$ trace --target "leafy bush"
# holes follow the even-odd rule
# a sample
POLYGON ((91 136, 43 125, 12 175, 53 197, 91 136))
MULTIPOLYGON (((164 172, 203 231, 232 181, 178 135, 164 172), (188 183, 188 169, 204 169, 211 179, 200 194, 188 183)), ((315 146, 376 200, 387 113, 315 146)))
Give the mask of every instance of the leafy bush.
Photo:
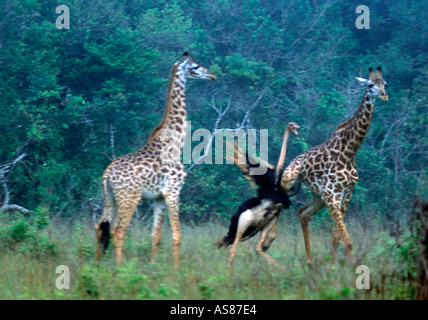
POLYGON ((36 209, 30 217, 17 216, 6 223, 6 225, 0 229, 3 247, 12 250, 29 253, 34 256, 37 257, 49 255, 55 256, 57 252, 56 243, 52 241, 52 240, 47 229, 50 223, 48 215, 46 211, 42 209, 36 209))

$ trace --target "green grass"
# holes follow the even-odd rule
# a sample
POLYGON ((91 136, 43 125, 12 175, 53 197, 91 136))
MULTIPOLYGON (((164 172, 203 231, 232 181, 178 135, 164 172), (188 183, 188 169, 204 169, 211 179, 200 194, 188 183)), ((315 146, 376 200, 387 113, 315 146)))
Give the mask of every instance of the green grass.
POLYGON ((163 238, 156 265, 150 262, 151 242, 151 225, 144 225, 139 221, 134 220, 129 229, 124 244, 124 264, 120 267, 115 267, 112 245, 100 264, 94 262, 95 250, 95 237, 92 222, 59 218, 50 220, 43 210, 25 218, 17 215, 0 216, 0 299, 255 299, 412 299, 414 294, 415 254, 415 243, 408 232, 401 235, 399 247, 380 223, 360 222, 352 219, 346 220, 354 245, 354 253, 358 264, 367 265, 370 269, 370 290, 357 290, 354 283, 358 276, 345 260, 344 253, 341 247, 338 263, 330 269, 331 225, 327 217, 313 221, 310 226, 315 268, 307 268, 303 239, 297 218, 289 216, 282 217, 275 240, 268 252, 287 270, 271 266, 253 251, 258 238, 249 240, 239 245, 232 271, 227 268, 228 250, 214 248, 214 242, 226 234, 227 226, 218 223, 190 226, 182 224, 181 264, 179 271, 174 271, 172 260, 171 232, 167 222, 164 227, 163 238), (70 271, 70 290, 58 290, 55 285, 56 278, 60 275, 54 272, 59 265, 67 265, 70 271))

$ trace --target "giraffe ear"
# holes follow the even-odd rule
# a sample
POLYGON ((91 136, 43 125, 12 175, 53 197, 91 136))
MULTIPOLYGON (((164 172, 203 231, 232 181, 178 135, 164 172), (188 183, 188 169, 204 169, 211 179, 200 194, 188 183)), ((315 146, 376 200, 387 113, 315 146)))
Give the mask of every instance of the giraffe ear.
POLYGON ((357 82, 361 84, 363 86, 367 86, 369 85, 369 81, 366 79, 358 77, 356 77, 357 82))
POLYGON ((372 69, 370 66, 369 71, 369 79, 373 79, 374 77, 373 67, 372 69))

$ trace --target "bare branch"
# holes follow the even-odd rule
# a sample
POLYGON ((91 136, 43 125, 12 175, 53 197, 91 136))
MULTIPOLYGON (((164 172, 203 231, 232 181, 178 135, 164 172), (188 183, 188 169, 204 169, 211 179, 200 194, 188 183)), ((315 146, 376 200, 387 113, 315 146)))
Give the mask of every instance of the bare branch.
POLYGON ((240 127, 244 127, 246 122, 248 121, 250 113, 254 108, 256 108, 259 103, 264 96, 268 88, 269 87, 265 87, 260 93, 258 97, 254 103, 250 107, 246 112, 242 121, 240 127))
MULTIPOLYGON (((220 124, 223 118, 227 113, 230 109, 232 105, 231 100, 232 102, 232 97, 229 97, 227 104, 225 109, 221 112, 221 110, 216 106, 214 98, 212 98, 211 108, 212 107, 219 114, 215 122, 214 127, 211 134, 211 138, 209 142, 208 143, 207 149, 211 148, 214 139, 216 134, 216 130, 220 124)), ((197 163, 199 163, 205 159, 208 155, 203 155, 193 162, 193 164, 187 168, 187 172, 193 169, 197 163)))
POLYGON ((22 153, 22 154, 12 161, 6 164, 0 166, 0 184, 3 189, 4 199, 3 203, 0 208, 0 211, 6 212, 9 211, 18 211, 22 213, 26 214, 31 211, 19 205, 13 204, 9 204, 10 200, 10 192, 8 188, 7 182, 7 177, 10 173, 21 160, 26 157, 26 153, 22 153))

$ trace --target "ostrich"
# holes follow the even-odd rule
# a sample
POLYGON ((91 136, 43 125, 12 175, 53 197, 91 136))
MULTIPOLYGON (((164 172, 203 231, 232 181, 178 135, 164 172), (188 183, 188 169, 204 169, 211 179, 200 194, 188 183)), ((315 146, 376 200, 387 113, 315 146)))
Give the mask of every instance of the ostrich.
POLYGON ((278 186, 281 180, 283 163, 285 159, 287 142, 290 132, 292 132, 297 135, 299 126, 293 122, 289 122, 285 131, 280 156, 276 168, 267 163, 262 162, 258 165, 266 167, 266 172, 262 175, 250 175, 250 168, 259 166, 252 164, 257 162, 250 155, 246 154, 246 162, 242 164, 238 162, 239 155, 243 153, 235 144, 233 161, 241 170, 247 179, 258 186, 257 193, 257 197, 252 198, 247 200, 240 205, 235 215, 232 216, 230 223, 229 230, 226 236, 219 240, 216 244, 218 248, 225 247, 231 245, 228 267, 232 266, 238 243, 246 240, 254 236, 259 232, 261 233, 260 239, 255 249, 255 251, 266 259, 270 264, 277 265, 276 261, 266 253, 275 237, 277 221, 282 208, 287 209, 291 203, 289 199, 290 195, 278 186))

